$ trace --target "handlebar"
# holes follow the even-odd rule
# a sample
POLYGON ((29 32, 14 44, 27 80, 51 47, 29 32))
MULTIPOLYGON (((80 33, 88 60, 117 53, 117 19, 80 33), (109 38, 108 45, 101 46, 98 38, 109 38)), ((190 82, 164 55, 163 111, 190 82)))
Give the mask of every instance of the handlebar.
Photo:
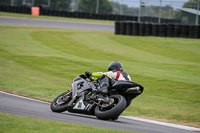
POLYGON ((94 81, 95 80, 90 77, 88 77, 84 74, 82 74, 80 75, 79 76, 85 79, 87 79, 87 77, 90 81, 94 81))

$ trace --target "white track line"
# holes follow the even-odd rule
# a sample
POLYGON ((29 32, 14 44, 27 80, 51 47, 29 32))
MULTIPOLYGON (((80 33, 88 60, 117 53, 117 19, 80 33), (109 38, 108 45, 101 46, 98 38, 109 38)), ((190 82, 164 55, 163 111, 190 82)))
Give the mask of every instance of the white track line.
MULTIPOLYGON (((136 117, 126 116, 120 116, 121 118, 125 118, 133 120, 145 122, 154 124, 159 125, 166 126, 170 127, 177 128, 185 130, 200 132, 200 128, 186 126, 175 124, 168 123, 164 122, 155 121, 155 120, 144 119, 136 117)), ((26 97, 13 94, 5 92, 0 91, 0 93, 1 93, 17 97, 25 99, 34 101, 42 103, 51 104, 48 102, 46 102, 30 98, 26 97)))
POLYGON ((1 91, 0 92, 1 93, 13 96, 25 99, 38 102, 42 103, 51 104, 48 102, 42 101, 30 98, 22 96, 21 96, 14 94, 9 93, 1 91))
POLYGON ((170 127, 177 128, 185 130, 193 131, 200 132, 200 128, 198 128, 186 126, 175 124, 168 123, 164 122, 161 122, 153 120, 144 119, 136 117, 126 116, 122 116, 120 117, 131 119, 133 120, 145 122, 158 125, 166 126, 170 127))

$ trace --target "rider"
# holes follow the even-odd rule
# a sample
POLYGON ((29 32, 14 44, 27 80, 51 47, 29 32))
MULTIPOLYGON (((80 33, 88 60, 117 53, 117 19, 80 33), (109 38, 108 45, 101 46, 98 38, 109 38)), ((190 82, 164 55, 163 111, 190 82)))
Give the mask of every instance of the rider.
POLYGON ((108 93, 108 89, 110 85, 111 86, 118 80, 126 80, 131 81, 131 79, 128 73, 127 72, 123 72, 123 67, 121 63, 117 61, 113 61, 115 62, 111 62, 108 67, 108 72, 90 72, 86 71, 85 74, 88 77, 94 77, 99 78, 100 84, 100 89, 94 91, 94 92, 104 95, 108 93))

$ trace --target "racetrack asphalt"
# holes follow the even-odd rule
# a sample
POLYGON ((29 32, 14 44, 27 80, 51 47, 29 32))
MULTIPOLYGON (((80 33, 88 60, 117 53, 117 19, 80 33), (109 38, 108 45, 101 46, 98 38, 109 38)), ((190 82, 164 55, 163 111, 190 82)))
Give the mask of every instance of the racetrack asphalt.
POLYGON ((51 111, 50 107, 50 103, 46 102, 44 102, 32 99, 11 94, 3 92, 0 92, 0 112, 2 113, 6 113, 15 115, 32 117, 36 118, 40 118, 49 120, 53 120, 71 123, 81 124, 88 125, 96 127, 102 127, 120 130, 124 130, 134 132, 155 133, 195 133, 195 131, 186 130, 160 125, 144 122, 137 120, 133 120, 126 118, 121 117, 116 121, 110 121, 100 120, 98 119, 94 116, 78 114, 66 112, 60 113, 55 113, 51 111))
POLYGON ((0 25, 11 25, 20 26, 24 26, 24 23, 27 26, 40 27, 53 28, 70 29, 74 29, 91 30, 109 31, 114 31, 114 25, 112 24, 103 24, 99 23, 83 22, 68 21, 56 20, 38 19, 22 18, 8 17, 4 17, 0 16, 0 25))

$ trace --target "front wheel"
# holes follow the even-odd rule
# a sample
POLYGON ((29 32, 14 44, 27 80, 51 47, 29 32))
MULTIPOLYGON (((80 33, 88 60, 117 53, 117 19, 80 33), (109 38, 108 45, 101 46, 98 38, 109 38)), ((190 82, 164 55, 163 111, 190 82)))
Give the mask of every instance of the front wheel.
POLYGON ((68 104, 71 99, 71 90, 68 91, 63 93, 54 99, 54 100, 51 104, 51 110, 54 112, 63 112, 67 110, 67 108, 68 104))
POLYGON ((98 119, 108 120, 110 119, 112 120, 113 118, 113 120, 117 118, 118 118, 118 117, 126 108, 127 101, 126 100, 122 95, 111 95, 110 97, 109 95, 110 102, 106 105, 107 104, 103 104, 100 106, 96 106, 95 110, 95 114, 98 119))

